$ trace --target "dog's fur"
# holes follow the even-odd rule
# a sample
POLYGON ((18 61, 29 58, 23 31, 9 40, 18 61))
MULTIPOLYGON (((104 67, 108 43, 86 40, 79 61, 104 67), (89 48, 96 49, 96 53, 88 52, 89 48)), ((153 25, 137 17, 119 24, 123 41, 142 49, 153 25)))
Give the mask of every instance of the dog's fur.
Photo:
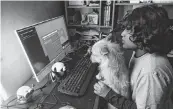
POLYGON ((91 57, 91 61, 94 63, 99 63, 99 67, 100 71, 98 75, 96 77, 97 79, 101 79, 104 78, 103 82, 107 85, 113 90, 123 96, 127 98, 129 98, 130 95, 129 90, 129 74, 127 68, 125 64, 125 59, 124 61, 123 53, 119 44, 116 44, 106 40, 107 39, 103 39, 95 43, 92 47, 91 52, 92 52, 91 57))

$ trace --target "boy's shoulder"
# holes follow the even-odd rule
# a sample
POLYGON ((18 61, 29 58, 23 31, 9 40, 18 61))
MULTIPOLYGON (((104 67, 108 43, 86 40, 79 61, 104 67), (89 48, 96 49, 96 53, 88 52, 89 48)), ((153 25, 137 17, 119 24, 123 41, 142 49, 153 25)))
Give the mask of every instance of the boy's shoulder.
POLYGON ((155 74, 160 72, 161 73, 169 73, 169 71, 173 71, 172 67, 168 60, 166 56, 159 55, 155 53, 151 54, 149 54, 144 58, 142 64, 143 62, 142 66, 143 64, 141 71, 145 74, 150 73, 151 75, 151 73, 155 74))

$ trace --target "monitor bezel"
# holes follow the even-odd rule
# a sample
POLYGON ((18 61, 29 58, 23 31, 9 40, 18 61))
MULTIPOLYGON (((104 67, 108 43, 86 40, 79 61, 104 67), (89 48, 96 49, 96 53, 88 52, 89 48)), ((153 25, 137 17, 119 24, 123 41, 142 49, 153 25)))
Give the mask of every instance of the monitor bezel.
POLYGON ((46 71, 46 68, 50 65, 51 65, 56 62, 58 61, 62 61, 58 59, 57 58, 61 55, 66 55, 65 51, 64 50, 58 55, 43 68, 37 73, 35 71, 29 58, 27 54, 23 44, 22 43, 20 37, 19 39, 18 31, 24 30, 29 28, 34 27, 41 24, 54 20, 58 19, 59 18, 63 18, 64 23, 67 34, 68 40, 67 40, 61 45, 63 46, 64 44, 69 42, 69 37, 67 29, 67 26, 65 20, 64 15, 63 15, 53 18, 43 21, 39 22, 35 24, 31 25, 15 30, 14 31, 19 43, 26 58, 30 68, 31 68, 32 74, 33 72, 33 77, 35 78, 37 82, 41 82, 51 71, 46 73, 46 75, 44 74, 43 76, 42 73, 45 69, 46 71))

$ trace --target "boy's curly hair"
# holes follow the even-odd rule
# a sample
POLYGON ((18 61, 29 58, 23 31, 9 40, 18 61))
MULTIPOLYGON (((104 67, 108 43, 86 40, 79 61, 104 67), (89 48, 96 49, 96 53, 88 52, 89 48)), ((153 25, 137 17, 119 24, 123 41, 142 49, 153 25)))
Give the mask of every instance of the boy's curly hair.
POLYGON ((163 54, 166 54, 170 52, 173 47, 173 33, 170 28, 168 15, 167 11, 163 8, 156 5, 144 5, 146 6, 139 7, 135 9, 126 16, 123 19, 123 23, 126 29, 130 30, 134 33, 133 34, 130 38, 130 40, 134 42, 140 49, 143 49, 150 53, 154 53, 155 52, 163 54))

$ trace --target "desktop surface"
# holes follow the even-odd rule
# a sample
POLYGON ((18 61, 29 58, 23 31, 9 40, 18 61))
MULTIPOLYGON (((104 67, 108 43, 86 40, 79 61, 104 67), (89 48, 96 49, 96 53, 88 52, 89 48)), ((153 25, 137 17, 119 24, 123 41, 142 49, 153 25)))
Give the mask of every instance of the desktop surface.
POLYGON ((73 106, 78 109, 93 109, 95 101, 96 95, 92 92, 94 91, 93 86, 96 81, 97 80, 93 78, 92 82, 89 85, 87 89, 87 90, 83 96, 79 97, 72 96, 58 92, 57 90, 57 86, 54 87, 54 88, 47 98, 43 101, 43 105, 42 109, 57 109, 63 106, 68 105, 68 104, 73 106), (56 105, 52 105, 52 103, 56 103, 56 105))
MULTIPOLYGON (((13 101, 9 103, 13 98, 14 100, 14 96, 7 101, 7 102, 3 104, 5 105, 7 104, 12 107, 5 107, 2 109, 11 109, 15 108, 30 109, 57 109, 63 106, 67 105, 71 105, 78 109, 92 109, 95 107, 95 103, 96 95, 94 94, 94 90, 93 85, 95 84, 96 80, 95 76, 97 73, 97 71, 95 71, 87 88, 83 96, 75 97, 77 96, 72 96, 65 94, 62 93, 57 90, 59 83, 58 81, 56 84, 56 82, 49 84, 48 85, 48 86, 41 91, 40 92, 38 91, 36 96, 34 98, 37 100, 34 100, 28 103, 24 104, 18 104, 16 100, 13 101), (11 106, 12 105, 14 106, 11 106), (39 107, 41 108, 38 108, 39 107)), ((69 72, 75 65, 76 61, 77 61, 81 58, 82 54, 80 50, 79 52, 74 52, 76 53, 69 54, 72 59, 70 62, 65 63, 69 69, 69 72)), ((36 86, 39 87, 43 86, 46 82, 48 80, 46 80, 36 84, 43 84, 41 85, 36 86)), ((33 81, 33 78, 31 78, 31 81, 33 81)), ((30 82, 30 86, 31 84, 33 82, 30 82)), ((82 53, 86 53, 85 51, 82 53)), ((82 51, 84 50, 83 48, 82 51)))
MULTIPOLYGON (((93 86, 96 81, 95 75, 97 74, 97 73, 95 69, 93 73, 91 70, 90 68, 88 72, 89 73, 93 76, 89 78, 92 80, 89 83, 85 92, 82 96, 74 96, 62 93, 58 91, 59 82, 58 84, 57 82, 57 84, 46 99, 44 100, 43 105, 43 109, 57 109, 63 106, 68 105, 74 106, 75 108, 80 109, 93 109, 95 101, 96 95, 94 94, 94 90, 93 86), (56 105, 51 105, 52 103, 56 103, 56 105), (92 73, 94 74, 91 74, 92 73)), ((65 64, 68 66, 70 74, 71 73, 72 73, 71 71, 74 67, 76 63, 76 61, 78 61, 80 60, 83 53, 82 54, 80 50, 80 53, 78 52, 74 54, 70 54, 70 56, 73 59, 65 64)), ((96 70, 96 66, 97 65, 94 65, 90 67, 95 67, 96 70)), ((82 52, 83 50, 85 54, 86 53, 83 47, 82 52)), ((87 77, 86 80, 87 82, 87 77)))

